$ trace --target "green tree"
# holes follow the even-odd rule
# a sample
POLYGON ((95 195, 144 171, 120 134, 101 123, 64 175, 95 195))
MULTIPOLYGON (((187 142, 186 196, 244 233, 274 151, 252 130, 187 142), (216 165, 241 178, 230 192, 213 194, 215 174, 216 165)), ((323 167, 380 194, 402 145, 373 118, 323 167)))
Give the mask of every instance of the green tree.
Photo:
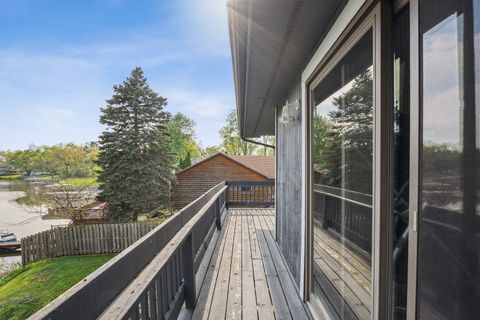
MULTIPOLYGON (((256 150, 255 154, 261 156, 274 156, 275 154, 275 149, 270 147, 260 145, 256 150)), ((261 136, 260 138, 260 142, 264 144, 269 145, 275 146, 275 136, 261 136)))
POLYGON ((34 145, 30 145, 28 149, 24 150, 19 150, 7 152, 5 156, 5 159, 7 163, 23 171, 24 171, 25 175, 30 176, 33 171, 41 169, 41 158, 42 152, 40 148, 34 145))
POLYGON ((324 150, 323 159, 318 159, 319 163, 326 163, 324 167, 328 172, 327 183, 331 185, 365 193, 372 193, 372 187, 373 130, 373 83, 371 70, 367 69, 354 79, 350 89, 332 100, 332 103, 336 108, 328 113, 328 118, 323 118, 323 125, 318 126, 319 132, 314 134, 326 139, 324 144, 319 150, 324 150))
POLYGON ((313 142, 314 146, 312 152, 316 180, 313 182, 327 185, 340 186, 341 180, 341 159, 341 137, 338 131, 331 120, 325 116, 315 114, 313 118, 313 142))
POLYGON ((185 158, 180 160, 179 167, 180 170, 182 170, 191 166, 192 165, 191 156, 190 158, 190 153, 188 152, 185 158))
POLYGON ((95 155, 98 151, 86 146, 77 145, 72 143, 66 144, 59 144, 51 146, 42 146, 42 156, 43 170, 51 173, 55 175, 59 175, 64 178, 79 177, 86 177, 94 175, 95 155))
POLYGON ((235 110, 231 110, 227 116, 226 122, 224 126, 220 129, 220 135, 222 139, 222 148, 227 154, 234 155, 252 155, 258 147, 254 144, 243 141, 240 136, 238 123, 237 114, 235 110))
POLYGON ((201 159, 205 159, 210 157, 222 151, 220 146, 207 146, 201 150, 201 159))
POLYGON ((180 170, 186 168, 185 163, 187 156, 189 158, 187 162, 191 164, 191 157, 196 158, 200 156, 200 152, 196 142, 195 127, 195 122, 191 119, 181 113, 177 113, 170 117, 167 127, 170 138, 170 150, 174 157, 175 163, 180 170))
POLYGON ((100 151, 98 163, 101 168, 98 179, 100 191, 99 200, 108 202, 108 218, 119 221, 135 221, 139 213, 145 213, 157 208, 167 207, 169 203, 171 183, 174 177, 173 157, 170 151, 170 142, 168 134, 168 113, 163 110, 168 101, 152 90, 149 86, 141 68, 136 67, 123 83, 113 87, 114 93, 112 98, 107 101, 107 106, 101 109, 100 123, 106 127, 100 137, 100 151))

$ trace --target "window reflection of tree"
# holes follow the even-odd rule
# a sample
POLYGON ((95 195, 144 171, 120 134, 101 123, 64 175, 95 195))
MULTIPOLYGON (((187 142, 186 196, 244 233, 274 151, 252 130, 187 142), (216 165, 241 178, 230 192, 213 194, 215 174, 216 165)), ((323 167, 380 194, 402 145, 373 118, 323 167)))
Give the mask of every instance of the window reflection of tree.
POLYGON ((332 100, 335 110, 330 111, 327 116, 318 115, 314 116, 314 148, 313 159, 318 168, 315 182, 336 187, 340 187, 368 194, 372 193, 372 180, 373 132, 373 84, 371 68, 365 70, 352 81, 352 85, 350 89, 332 100))

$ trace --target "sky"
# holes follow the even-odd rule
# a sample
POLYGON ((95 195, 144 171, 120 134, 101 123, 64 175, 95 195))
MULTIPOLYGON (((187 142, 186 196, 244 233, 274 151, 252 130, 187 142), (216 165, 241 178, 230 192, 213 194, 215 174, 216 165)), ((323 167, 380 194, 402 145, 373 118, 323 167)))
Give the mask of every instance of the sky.
POLYGON ((13 1, 0 1, 0 97, 0 150, 26 148, 30 144, 82 143, 96 140, 102 129, 99 123, 100 109, 112 95, 112 87, 125 79, 136 65, 142 67, 151 87, 168 100, 167 112, 182 112, 196 122, 197 137, 203 146, 219 144, 220 140, 218 132, 223 124, 227 114, 235 106, 232 69, 228 36, 227 17, 225 0, 61 0, 17 0, 13 1))

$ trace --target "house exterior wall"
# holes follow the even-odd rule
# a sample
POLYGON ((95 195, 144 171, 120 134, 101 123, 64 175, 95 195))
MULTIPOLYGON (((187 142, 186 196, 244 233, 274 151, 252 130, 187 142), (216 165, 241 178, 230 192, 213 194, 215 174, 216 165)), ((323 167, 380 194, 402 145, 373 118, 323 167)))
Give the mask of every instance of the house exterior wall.
MULTIPOLYGON (((277 193, 276 200, 276 235, 277 241, 296 284, 300 289, 301 277, 301 262, 302 258, 301 254, 302 216, 302 126, 300 113, 296 121, 286 124, 279 123, 279 119, 281 115, 282 105, 277 108, 276 130, 277 134, 276 139, 276 153, 277 157, 276 186, 277 193)), ((298 81, 294 83, 288 93, 286 99, 290 102, 300 99, 301 95, 300 77, 298 77, 298 81)))
POLYGON ((172 191, 172 199, 175 209, 181 209, 187 205, 214 186, 223 181, 228 180, 239 180, 262 181, 268 180, 264 176, 251 170, 220 154, 219 154, 196 165, 184 171, 177 174, 177 178, 172 191))

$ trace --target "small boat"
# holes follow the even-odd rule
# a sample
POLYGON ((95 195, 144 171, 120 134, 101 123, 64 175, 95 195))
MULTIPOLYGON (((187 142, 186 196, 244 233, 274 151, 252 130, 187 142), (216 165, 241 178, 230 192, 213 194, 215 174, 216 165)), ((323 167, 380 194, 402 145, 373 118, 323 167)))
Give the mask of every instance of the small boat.
POLYGON ((0 243, 15 242, 17 242, 17 238, 14 233, 4 232, 5 233, 0 233, 0 243))

